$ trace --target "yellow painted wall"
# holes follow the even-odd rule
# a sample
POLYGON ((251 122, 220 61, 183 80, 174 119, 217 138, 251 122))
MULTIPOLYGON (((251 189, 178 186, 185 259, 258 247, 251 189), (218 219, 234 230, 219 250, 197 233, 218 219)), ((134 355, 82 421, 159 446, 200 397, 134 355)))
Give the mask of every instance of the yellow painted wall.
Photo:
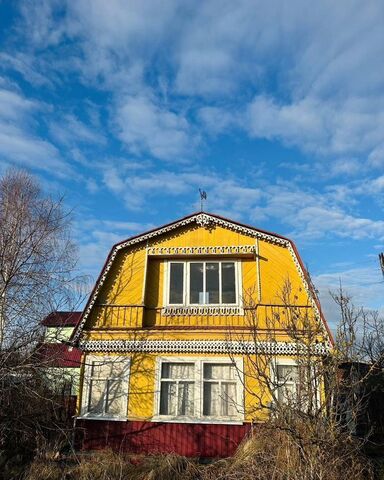
MULTIPOLYGON (((193 225, 186 227, 119 252, 101 290, 96 303, 88 319, 82 336, 82 340, 121 340, 125 339, 178 340, 254 340, 253 334, 241 328, 256 325, 260 329, 257 340, 289 341, 286 332, 276 330, 286 322, 287 314, 285 309, 281 307, 283 290, 288 281, 291 288, 290 300, 296 305, 300 305, 299 316, 304 316, 307 311, 311 326, 318 325, 313 308, 307 308, 310 304, 306 288, 288 248, 262 240, 258 241, 259 257, 239 257, 241 264, 244 306, 260 306, 257 310, 245 311, 245 315, 228 317, 212 316, 208 318, 183 316, 166 318, 162 315, 164 284, 165 258, 154 256, 147 257, 147 247, 172 247, 256 245, 256 240, 246 235, 219 227, 209 229, 193 225), (165 328, 168 324, 172 329, 157 330, 152 328, 161 324, 165 328)), ((150 419, 154 411, 155 366, 156 354, 133 355, 130 378, 128 414, 130 419, 150 419)), ((246 388, 255 394, 245 393, 247 420, 264 418, 256 400, 262 393, 260 383, 253 375, 246 375, 246 388)), ((246 373, 248 359, 244 358, 246 373)), ((324 340, 319 332, 319 340, 324 340)), ((195 260, 203 257, 193 256, 195 260)))
MULTIPOLYGON (((151 420, 156 414, 157 407, 155 404, 155 393, 158 388, 156 374, 155 375, 158 354, 143 354, 130 354, 130 374, 128 398, 128 407, 127 416, 129 420, 151 420)), ((238 373, 244 379, 245 391, 249 393, 245 395, 244 411, 245 409, 245 421, 265 420, 267 413, 265 409, 260 408, 260 398, 265 405, 270 401, 270 397, 269 393, 261 381, 256 378, 254 371, 248 361, 247 357, 244 357, 244 373, 239 371, 238 373)), ((166 354, 167 358, 175 357, 175 359, 180 357, 201 358, 202 355, 194 355, 166 354)), ((206 354, 204 358, 218 358, 212 354, 206 354)), ((78 408, 80 409, 82 399, 79 397, 78 408)), ((220 354, 221 359, 226 357, 220 354)), ((238 399, 241 404, 243 399, 238 399)), ((228 355, 228 361, 232 361, 228 355)), ((122 355, 120 354, 108 354, 111 355, 122 355)))
MULTIPOLYGON (((163 307, 165 262, 169 259, 155 256, 146 257, 146 247, 228 246, 251 245, 257 244, 255 239, 246 235, 219 227, 211 229, 190 226, 154 239, 146 244, 135 246, 119 252, 98 297, 97 305, 88 319, 86 329, 99 328, 122 328, 164 325, 183 325, 183 320, 190 326, 204 324, 205 318, 162 318, 160 309, 163 307), (133 306, 131 310, 123 309, 123 306, 133 306), (143 301, 146 307, 144 311, 143 301)), ((291 301, 298 305, 308 305, 309 301, 305 287, 289 250, 285 247, 259 240, 259 259, 240 257, 242 274, 242 296, 244 305, 268 304, 277 305, 283 303, 282 296, 284 286, 289 282, 292 292, 291 301)), ((217 326, 230 324, 239 326, 244 325, 244 317, 217 318, 210 319, 217 326)), ((266 307, 258 310, 259 319, 268 314, 266 307)), ((203 257, 194 256, 189 258, 198 259, 203 257)))

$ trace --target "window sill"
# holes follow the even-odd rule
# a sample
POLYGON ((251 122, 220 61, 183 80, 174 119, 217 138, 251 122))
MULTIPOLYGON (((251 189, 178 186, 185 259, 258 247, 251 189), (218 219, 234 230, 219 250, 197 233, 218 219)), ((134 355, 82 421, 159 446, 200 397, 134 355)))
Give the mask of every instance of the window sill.
POLYGON ((243 307, 238 306, 234 305, 195 305, 185 306, 181 305, 179 306, 175 305, 173 306, 169 306, 163 307, 162 312, 164 316, 194 315, 231 315, 242 316, 244 315, 244 311, 243 307))
POLYGON ((209 424, 232 425, 243 425, 244 421, 243 419, 233 419, 235 420, 227 419, 221 419, 215 418, 209 419, 193 418, 171 417, 155 416, 149 421, 156 423, 160 422, 163 423, 176 423, 199 424, 209 424))
POLYGON ((81 420, 92 420, 111 421, 118 421, 122 422, 123 421, 127 421, 127 417, 117 417, 99 416, 83 415, 81 416, 77 416, 76 419, 81 420))

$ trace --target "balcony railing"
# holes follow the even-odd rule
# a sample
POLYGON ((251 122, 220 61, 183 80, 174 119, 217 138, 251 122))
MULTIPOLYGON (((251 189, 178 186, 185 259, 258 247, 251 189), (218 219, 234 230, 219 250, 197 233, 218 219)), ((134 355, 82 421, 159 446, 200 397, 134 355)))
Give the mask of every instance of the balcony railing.
POLYGON ((132 305, 128 306, 124 305, 112 305, 98 305, 94 307, 94 312, 96 316, 95 327, 98 328, 139 328, 143 326, 143 317, 144 305, 132 305))
POLYGON ((282 305, 259 304, 251 307, 223 306, 163 307, 146 307, 142 305, 99 305, 95 307, 96 320, 94 326, 101 329, 116 328, 132 328, 181 327, 195 328, 204 327, 250 327, 258 325, 270 329, 281 328, 294 322, 310 312, 311 307, 307 305, 300 305, 289 307, 282 305))

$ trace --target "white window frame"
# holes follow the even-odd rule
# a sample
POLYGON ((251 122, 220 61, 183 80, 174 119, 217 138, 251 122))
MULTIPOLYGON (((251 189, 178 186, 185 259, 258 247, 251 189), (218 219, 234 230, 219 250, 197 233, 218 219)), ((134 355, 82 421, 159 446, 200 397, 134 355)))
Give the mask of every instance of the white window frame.
MULTIPOLYGON (((235 259, 229 258, 220 260, 212 259, 175 260, 170 259, 166 262, 164 298, 163 304, 169 307, 180 307, 184 306, 199 307, 241 307, 241 297, 240 293, 242 290, 241 262, 235 259), (221 299, 222 293, 222 272, 221 263, 234 263, 235 277, 235 293, 236 299, 235 303, 190 303, 190 290, 189 286, 190 274, 190 267, 191 263, 203 263, 205 272, 205 263, 217 263, 220 265, 219 270, 219 296, 221 299), (173 263, 180 263, 184 265, 183 274, 183 303, 178 304, 174 303, 170 303, 170 265, 173 263)), ((203 278, 204 292, 206 285, 206 276, 204 273, 203 278)))
MULTIPOLYGON (((277 372, 277 366, 293 366, 300 367, 299 363, 294 359, 290 358, 278 357, 273 359, 270 366, 270 370, 271 384, 274 390, 274 393, 280 403, 279 394, 279 389, 288 383, 287 381, 279 382, 277 372)), ((317 386, 316 396, 317 408, 320 404, 320 385, 317 386)), ((316 375, 314 369, 315 367, 311 367, 313 378, 315 381, 316 375)), ((294 393, 297 394, 297 391, 294 393)))
POLYGON ((119 421, 127 419, 128 401, 129 388, 130 368, 131 366, 129 357, 123 356, 116 356, 86 355, 85 360, 84 376, 83 379, 81 405, 81 414, 79 418, 95 419, 100 420, 112 420, 119 421), (111 377, 106 380, 120 380, 124 381, 124 385, 125 395, 123 401, 123 411, 126 411, 125 415, 112 415, 104 413, 106 404, 106 398, 104 398, 104 412, 99 414, 93 413, 88 411, 89 405, 90 388, 92 376, 92 361, 114 361, 126 363, 125 369, 127 373, 121 377, 111 377))
POLYGON ((244 400, 243 357, 233 359, 228 357, 190 357, 162 356, 157 358, 155 376, 154 414, 152 418, 153 422, 188 423, 227 424, 243 424, 244 420, 244 400), (195 369, 194 411, 194 416, 184 416, 160 415, 161 374, 163 363, 195 363, 195 369), (208 363, 215 364, 225 364, 234 363, 236 370, 236 404, 237 414, 229 417, 219 416, 203 416, 203 399, 204 377, 203 379, 204 365, 208 363))

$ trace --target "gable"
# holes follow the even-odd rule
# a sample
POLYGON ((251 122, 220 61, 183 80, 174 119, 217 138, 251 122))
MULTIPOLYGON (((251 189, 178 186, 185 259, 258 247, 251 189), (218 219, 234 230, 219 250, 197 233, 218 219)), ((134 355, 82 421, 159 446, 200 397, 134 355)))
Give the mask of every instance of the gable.
POLYGON ((79 340, 82 330, 96 302, 114 304, 119 302, 127 304, 144 302, 144 289, 148 258, 178 255, 250 255, 257 259, 258 270, 263 276, 262 292, 258 293, 271 302, 277 284, 281 283, 282 277, 289 272, 290 281, 294 281, 294 287, 312 303, 318 317, 325 323, 316 298, 307 279, 306 273, 293 243, 284 237, 234 222, 212 214, 198 213, 146 233, 131 238, 114 246, 111 251, 88 302, 73 338, 75 342, 79 340), (129 282, 130 288, 126 288, 129 282))

